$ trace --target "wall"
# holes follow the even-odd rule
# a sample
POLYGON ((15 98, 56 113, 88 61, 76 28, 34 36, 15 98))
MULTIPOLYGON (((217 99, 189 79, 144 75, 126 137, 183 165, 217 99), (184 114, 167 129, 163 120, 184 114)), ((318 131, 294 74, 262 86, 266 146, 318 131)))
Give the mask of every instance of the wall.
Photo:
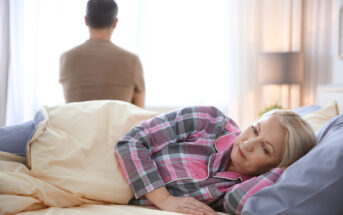
POLYGON ((8 20, 9 12, 9 1, 0 1, 0 56, 0 127, 3 127, 5 125, 6 113, 6 108, 7 88, 8 71, 9 63, 9 18, 8 20))
POLYGON ((334 27, 333 29, 332 36, 332 50, 331 54, 332 64, 332 78, 331 83, 337 84, 339 83, 343 84, 343 58, 339 58, 338 56, 339 38, 339 11, 343 6, 343 0, 337 0, 333 6, 332 22, 334 27))

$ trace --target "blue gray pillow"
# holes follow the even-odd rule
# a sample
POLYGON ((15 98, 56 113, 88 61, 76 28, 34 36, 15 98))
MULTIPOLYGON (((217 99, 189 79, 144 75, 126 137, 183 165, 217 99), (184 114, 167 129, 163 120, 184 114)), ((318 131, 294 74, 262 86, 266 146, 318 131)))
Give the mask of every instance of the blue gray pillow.
POLYGON ((26 156, 26 146, 27 144, 31 139, 37 128, 39 124, 44 118, 41 112, 37 112, 33 120, 17 125, 5 127, 0 128, 0 151, 3 151, 15 154, 21 156, 26 156))
POLYGON ((307 114, 311 113, 320 109, 320 106, 318 105, 307 105, 309 106, 304 106, 294 109, 293 111, 297 113, 301 116, 305 116, 307 114))
POLYGON ((309 153, 289 167, 282 175, 279 180, 275 185, 263 189, 250 197, 247 201, 242 212, 243 215, 291 215, 302 215, 306 214, 317 215, 343 215, 343 120, 343 115, 339 115, 325 124, 317 134, 318 145, 312 149, 309 153))

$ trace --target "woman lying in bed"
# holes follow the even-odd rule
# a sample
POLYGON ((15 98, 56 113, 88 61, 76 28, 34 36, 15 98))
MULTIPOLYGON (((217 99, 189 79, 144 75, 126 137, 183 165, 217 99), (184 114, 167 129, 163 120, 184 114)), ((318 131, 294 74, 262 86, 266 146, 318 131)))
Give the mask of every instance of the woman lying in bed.
POLYGON ((315 135, 310 126, 296 113, 288 111, 277 111, 270 114, 248 128, 241 133, 236 123, 214 107, 189 107, 180 110, 161 115, 145 121, 138 126, 130 130, 116 145, 116 152, 123 173, 135 195, 129 204, 142 205, 155 205, 163 210, 192 214, 215 214, 214 210, 227 212, 233 214, 239 214, 246 200, 253 194, 264 187, 272 185, 278 180, 284 169, 307 153, 316 143, 315 135))
MULTIPOLYGON (((135 195, 129 203, 139 205, 155 205, 163 210, 194 214, 213 214, 214 210, 228 212, 232 214, 240 213, 245 202, 251 195, 264 187, 275 183, 284 169, 309 151, 316 144, 315 136, 309 125, 293 112, 283 111, 276 112, 264 118, 251 126, 242 133, 234 122, 214 107, 189 107, 152 118, 145 121, 131 130, 118 142, 116 150, 120 163, 122 171, 135 195)), ((37 114, 35 120, 12 128, 0 128, 0 150, 18 154, 25 156, 26 144, 36 126, 43 118, 42 114, 37 114)), ((74 111, 86 108, 80 104, 74 111)), ((99 143, 97 147, 105 147, 99 143)), ((49 115, 53 119, 56 115, 49 115)), ((74 121, 76 127, 78 121, 74 121)), ((48 142, 54 143, 53 139, 48 142)))

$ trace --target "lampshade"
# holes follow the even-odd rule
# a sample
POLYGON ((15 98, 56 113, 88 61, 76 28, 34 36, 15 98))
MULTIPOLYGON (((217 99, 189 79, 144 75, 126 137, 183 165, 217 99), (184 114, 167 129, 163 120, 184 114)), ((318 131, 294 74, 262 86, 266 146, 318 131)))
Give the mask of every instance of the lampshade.
POLYGON ((302 82, 302 63, 301 54, 298 52, 279 52, 277 53, 261 53, 259 56, 258 68, 259 72, 259 79, 260 83, 265 84, 296 84, 302 82))

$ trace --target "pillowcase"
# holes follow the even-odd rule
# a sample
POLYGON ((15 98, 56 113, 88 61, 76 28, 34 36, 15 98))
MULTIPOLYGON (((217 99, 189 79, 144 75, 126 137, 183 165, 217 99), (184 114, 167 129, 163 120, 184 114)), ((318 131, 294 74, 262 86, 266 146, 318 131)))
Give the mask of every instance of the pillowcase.
POLYGON ((318 105, 309 105, 305 106, 302 106, 293 110, 293 111, 297 113, 301 116, 305 116, 307 114, 311 113, 320 109, 321 107, 318 105))
POLYGON ((286 169, 276 184, 261 190, 248 199, 242 211, 243 215, 259 214, 288 215, 290 214, 295 215, 305 214, 318 215, 326 214, 335 215, 339 215, 343 214, 343 204, 341 203, 343 188, 343 115, 339 115, 325 124, 317 134, 318 145, 313 148, 310 152, 286 169))
POLYGON ((304 115, 303 118, 304 119, 309 123, 315 132, 318 132, 321 127, 327 122, 338 115, 338 110, 337 103, 336 101, 332 101, 323 107, 318 110, 308 114, 304 115))
POLYGON ((26 155, 26 146, 34 134, 40 122, 44 119, 41 113, 42 112, 37 112, 33 120, 17 125, 9 126, 0 128, 0 151, 7 152, 21 156, 25 157, 26 155))
POLYGON ((26 153, 25 151, 26 147, 26 144, 32 134, 32 133, 34 129, 34 125, 33 121, 29 121, 18 125, 11 126, 0 128, 0 151, 12 153, 21 156, 25 157, 26 153))

